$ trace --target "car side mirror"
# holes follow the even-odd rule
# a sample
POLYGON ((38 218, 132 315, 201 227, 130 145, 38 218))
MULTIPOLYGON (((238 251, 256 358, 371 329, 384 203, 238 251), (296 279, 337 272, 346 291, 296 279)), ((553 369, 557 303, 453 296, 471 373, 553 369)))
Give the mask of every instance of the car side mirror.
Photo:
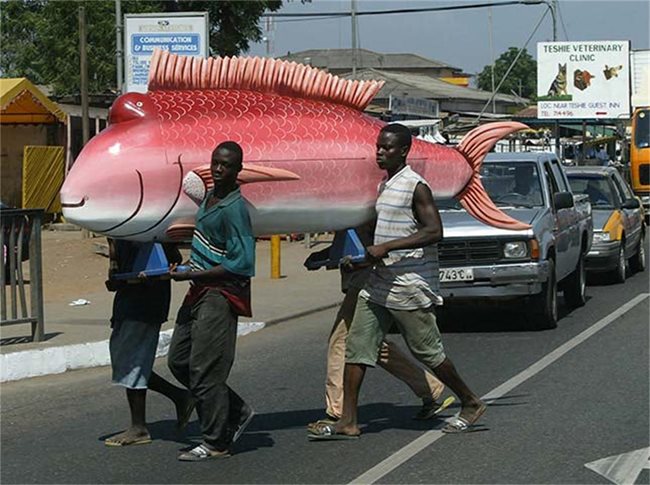
POLYGON ((559 192, 554 194, 554 205, 556 210, 566 209, 574 207, 574 202, 573 195, 569 192, 559 192))
POLYGON ((636 209, 640 207, 640 203, 638 199, 634 198, 630 198, 623 202, 622 207, 624 209, 636 209))

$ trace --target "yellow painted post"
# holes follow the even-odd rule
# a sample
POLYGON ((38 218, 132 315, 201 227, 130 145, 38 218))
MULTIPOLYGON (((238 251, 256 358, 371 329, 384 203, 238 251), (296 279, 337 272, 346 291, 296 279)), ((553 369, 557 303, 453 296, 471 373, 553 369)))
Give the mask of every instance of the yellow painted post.
POLYGON ((281 275, 281 239, 279 235, 271 235, 271 279, 280 279, 281 275))

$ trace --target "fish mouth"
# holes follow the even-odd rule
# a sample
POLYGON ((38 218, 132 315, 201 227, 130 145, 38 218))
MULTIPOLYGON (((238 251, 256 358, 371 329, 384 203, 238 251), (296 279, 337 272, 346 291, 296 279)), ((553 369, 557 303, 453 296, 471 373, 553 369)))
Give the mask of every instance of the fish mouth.
POLYGON ((67 208, 77 208, 82 207, 86 204, 87 197, 84 196, 80 201, 81 202, 71 203, 61 203, 61 206, 67 208))

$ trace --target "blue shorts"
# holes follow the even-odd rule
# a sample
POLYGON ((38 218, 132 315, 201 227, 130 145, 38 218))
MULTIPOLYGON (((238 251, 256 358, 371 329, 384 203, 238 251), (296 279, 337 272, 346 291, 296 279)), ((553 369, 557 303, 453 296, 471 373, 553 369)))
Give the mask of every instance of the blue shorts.
POLYGON ((131 320, 115 321, 109 343, 112 371, 112 382, 130 389, 147 389, 148 380, 151 374, 157 348, 161 324, 131 320))

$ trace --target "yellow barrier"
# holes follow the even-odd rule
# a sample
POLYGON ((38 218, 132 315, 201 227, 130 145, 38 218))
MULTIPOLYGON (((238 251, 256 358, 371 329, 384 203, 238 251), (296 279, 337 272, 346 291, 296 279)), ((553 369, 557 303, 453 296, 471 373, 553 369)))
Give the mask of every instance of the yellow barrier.
POLYGON ((64 148, 60 146, 25 146, 23 154, 22 181, 22 208, 41 208, 50 213, 61 213, 59 192, 64 180, 64 148))
POLYGON ((279 235, 272 235, 271 238, 271 279, 280 279, 281 275, 281 239, 279 235))

